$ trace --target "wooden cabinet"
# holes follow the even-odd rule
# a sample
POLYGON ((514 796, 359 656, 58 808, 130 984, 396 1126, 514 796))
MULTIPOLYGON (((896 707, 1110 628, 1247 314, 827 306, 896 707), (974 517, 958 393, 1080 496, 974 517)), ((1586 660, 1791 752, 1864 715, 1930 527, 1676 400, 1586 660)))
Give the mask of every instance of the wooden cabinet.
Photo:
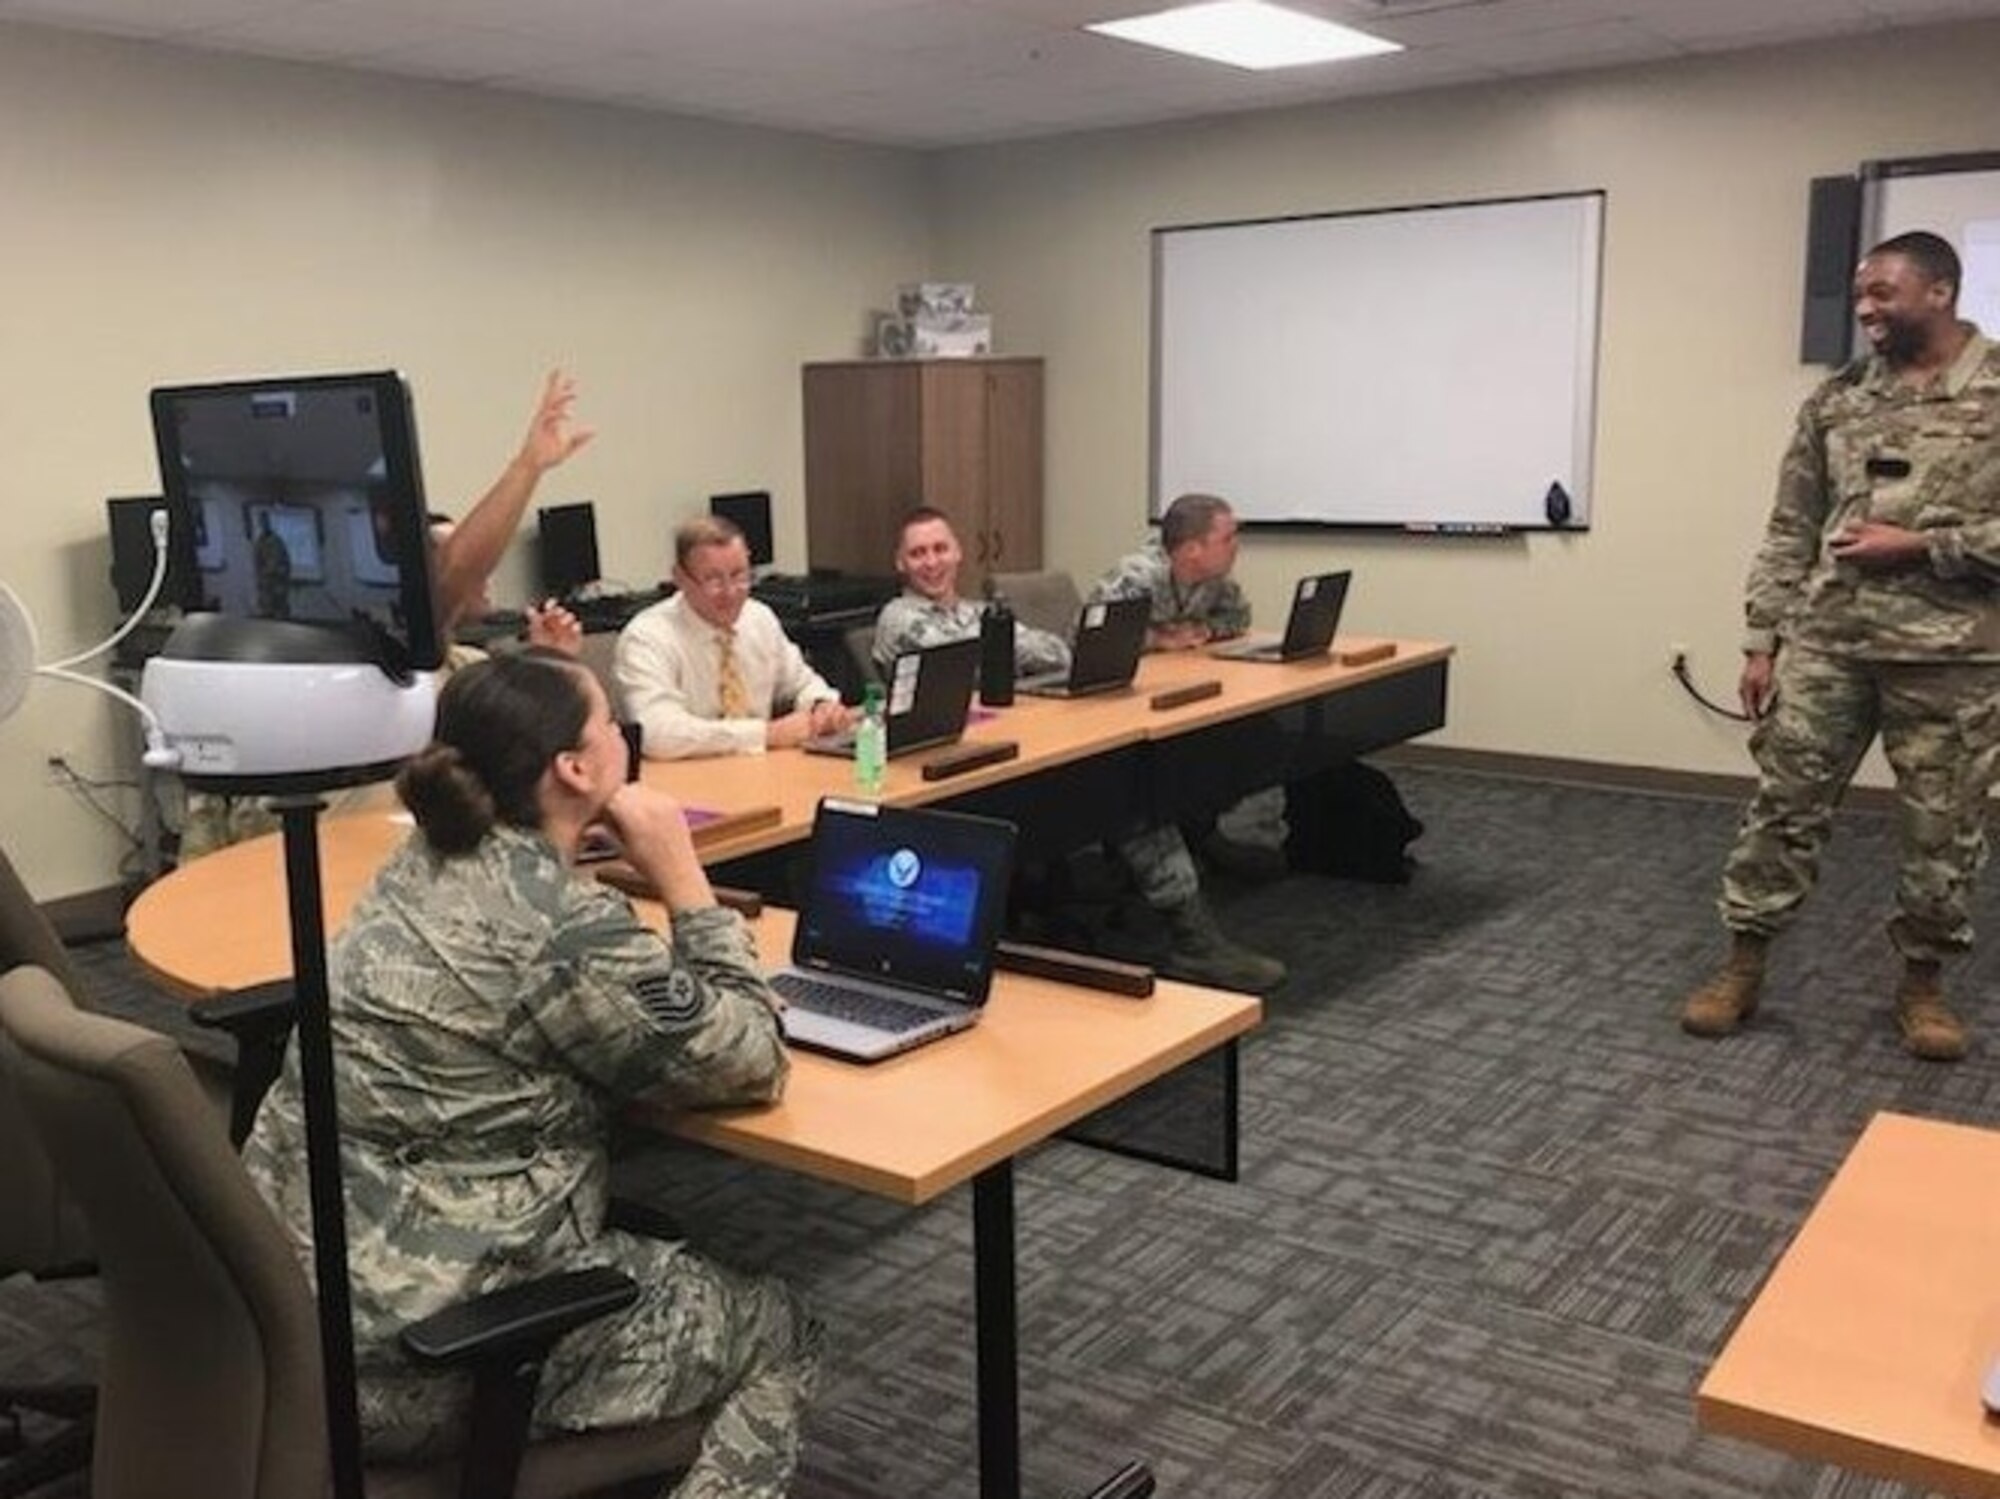
POLYGON ((917 504, 932 504, 950 515, 966 555, 960 591, 976 596, 987 572, 1033 570, 1042 565, 1043 451, 1043 368, 1040 359, 989 358, 940 360, 885 360, 808 364, 803 371, 806 505, 810 565, 872 575, 890 572, 901 516, 917 504))

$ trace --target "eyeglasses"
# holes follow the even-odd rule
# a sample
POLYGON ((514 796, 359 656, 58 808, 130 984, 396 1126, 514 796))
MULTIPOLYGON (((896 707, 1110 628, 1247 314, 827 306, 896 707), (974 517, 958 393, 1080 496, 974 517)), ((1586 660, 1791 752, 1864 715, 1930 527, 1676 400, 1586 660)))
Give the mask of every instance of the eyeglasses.
POLYGON ((748 570, 702 576, 689 576, 690 585, 704 593, 713 595, 748 589, 753 581, 748 570))

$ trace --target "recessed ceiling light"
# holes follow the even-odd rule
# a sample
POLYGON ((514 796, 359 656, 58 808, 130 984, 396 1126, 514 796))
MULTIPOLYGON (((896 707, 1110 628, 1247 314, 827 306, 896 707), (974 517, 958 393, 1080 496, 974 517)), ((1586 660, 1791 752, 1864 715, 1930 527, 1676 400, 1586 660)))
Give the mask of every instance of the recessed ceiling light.
POLYGON ((1090 24, 1085 30, 1248 69, 1263 70, 1306 65, 1403 50, 1398 43, 1260 0, 1216 0, 1131 18, 1090 24))

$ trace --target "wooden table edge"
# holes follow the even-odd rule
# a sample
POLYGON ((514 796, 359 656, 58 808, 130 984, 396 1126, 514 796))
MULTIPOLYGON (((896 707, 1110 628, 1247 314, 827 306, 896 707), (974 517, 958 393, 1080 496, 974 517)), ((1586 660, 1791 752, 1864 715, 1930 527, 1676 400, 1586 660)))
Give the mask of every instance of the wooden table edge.
POLYGON ((1888 1479, 1922 1489, 1979 1499, 2000 1499, 2000 1472, 1968 1465, 1953 1459, 1916 1454, 1885 1441, 1837 1431, 1811 1421, 1741 1404, 1730 1397, 1709 1392, 1706 1379, 1695 1400, 1696 1421, 1702 1430, 1747 1441, 1779 1453, 1837 1466, 1863 1475, 1888 1479))
MULTIPOLYGON (((756 1117, 763 1110, 671 1111, 638 1105, 631 1115, 647 1127, 736 1156, 817 1179, 862 1190, 910 1206, 922 1205, 1098 1110, 1261 1024, 1262 1004, 1248 996, 1234 996, 1251 1002, 1218 1015, 1215 1020, 1171 1046, 1047 1109, 1033 1119, 915 1175, 869 1166, 795 1141, 740 1131, 738 1122, 756 1117)), ((934 1044, 949 1045, 952 1038, 934 1044)))

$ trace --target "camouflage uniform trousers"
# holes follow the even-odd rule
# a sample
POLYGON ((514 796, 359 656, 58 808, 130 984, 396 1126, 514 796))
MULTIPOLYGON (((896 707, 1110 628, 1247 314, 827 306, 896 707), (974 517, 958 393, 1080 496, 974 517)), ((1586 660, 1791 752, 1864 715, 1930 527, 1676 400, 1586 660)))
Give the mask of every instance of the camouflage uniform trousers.
MULTIPOLYGON (((671 1495, 673 1499, 784 1499, 796 1465, 804 1410, 815 1381, 824 1331, 793 1290, 776 1277, 749 1275, 709 1261, 681 1245, 607 1231, 581 1260, 612 1265, 637 1279, 641 1295, 630 1309, 569 1335, 551 1353, 538 1391, 533 1426, 538 1434, 628 1426, 700 1415, 705 1420, 698 1455, 671 1495)), ((383 1458, 426 1458, 454 1450, 461 1442, 468 1385, 398 1363, 362 1368, 359 1406, 368 1453, 383 1458)))
MULTIPOLYGON (((1152 909, 1163 911, 1173 909, 1195 898, 1201 888, 1199 870, 1181 826, 1172 823, 1151 827, 1116 841, 1116 852, 1131 872, 1140 895, 1152 909)), ((1238 841, 1283 850, 1285 842, 1284 799, 1282 787, 1250 793, 1218 818, 1218 829, 1238 841)))
POLYGON ((1971 893, 1986 855, 1986 800, 2000 762, 2000 664, 1874 662, 1833 656, 1792 645, 1778 656, 1776 702, 1752 735, 1751 747, 1762 776, 1724 870, 1719 909, 1727 929, 1770 937, 1785 927, 1812 886, 1838 800, 1878 731, 1895 777, 1902 837, 1896 914, 1889 924, 1890 940, 1907 959, 1935 960, 1967 949, 1972 941, 1971 893))
POLYGON ((1153 910, 1166 911, 1185 905, 1200 893, 1199 873, 1179 825, 1167 823, 1147 828, 1117 841, 1116 852, 1126 865, 1142 898, 1153 910))

